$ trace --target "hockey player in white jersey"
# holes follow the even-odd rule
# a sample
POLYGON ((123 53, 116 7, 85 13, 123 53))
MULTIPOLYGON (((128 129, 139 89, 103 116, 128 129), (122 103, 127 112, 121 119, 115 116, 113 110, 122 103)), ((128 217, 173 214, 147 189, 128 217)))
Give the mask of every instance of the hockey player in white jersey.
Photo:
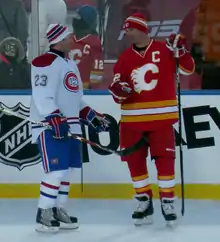
POLYGON ((81 168, 81 142, 72 138, 67 134, 81 134, 80 120, 84 120, 91 127, 97 132, 107 131, 109 123, 105 116, 95 111, 82 100, 83 94, 82 84, 80 74, 75 63, 65 57, 72 46, 72 34, 67 27, 59 24, 53 24, 48 27, 46 36, 49 42, 50 51, 36 58, 32 62, 32 71, 31 75, 32 89, 32 93, 30 117, 34 120, 44 122, 52 127, 52 129, 46 129, 34 124, 32 130, 32 143, 37 141, 42 159, 43 167, 45 174, 41 182, 40 191, 40 196, 36 220, 37 226, 36 231, 57 231, 61 228, 74 229, 78 227, 77 218, 69 215, 64 208, 68 198, 70 179, 72 168, 81 168))

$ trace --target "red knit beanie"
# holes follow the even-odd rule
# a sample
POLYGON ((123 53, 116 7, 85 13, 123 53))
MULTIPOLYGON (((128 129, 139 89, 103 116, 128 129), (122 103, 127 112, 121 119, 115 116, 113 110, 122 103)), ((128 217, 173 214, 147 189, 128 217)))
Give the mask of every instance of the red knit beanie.
POLYGON ((137 29, 147 34, 148 34, 149 30, 147 23, 147 21, 143 14, 139 13, 135 13, 127 18, 126 19, 123 26, 123 30, 122 30, 118 39, 121 40, 128 29, 133 28, 137 29))

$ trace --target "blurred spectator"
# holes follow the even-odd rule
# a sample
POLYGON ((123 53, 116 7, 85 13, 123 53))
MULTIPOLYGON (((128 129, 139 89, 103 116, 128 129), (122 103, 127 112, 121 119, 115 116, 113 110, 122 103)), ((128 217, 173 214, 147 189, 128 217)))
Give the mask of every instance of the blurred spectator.
POLYGON ((27 48, 28 30, 28 19, 27 14, 25 10, 23 2, 19 0, 0 0, 0 41, 8 37, 14 37, 20 40, 24 48, 24 49, 26 53, 27 48))
POLYGON ((30 89, 30 71, 29 64, 24 60, 25 54, 24 49, 21 43, 18 39, 12 37, 8 37, 3 40, 0 44, 0 74, 1 72, 0 79, 0 89, 30 89))
POLYGON ((123 17, 123 21, 124 20, 129 16, 135 13, 140 13, 144 15, 148 21, 151 19, 150 14, 148 7, 149 3, 150 5, 150 0, 131 0, 126 4, 125 4, 122 10, 123 17))
MULTIPOLYGON (((74 9, 81 7, 79 6, 88 5, 95 7, 96 7, 96 4, 97 0, 65 0, 66 3, 68 7, 68 10, 76 10, 74 9)), ((104 1, 106 0, 101 0, 104 1)))
POLYGON ((196 73, 200 75, 202 80, 201 87, 203 89, 220 89, 220 60, 218 61, 216 61, 206 60, 206 57, 203 50, 202 45, 194 43, 192 47, 191 53, 194 58, 196 65, 196 73))
MULTIPOLYGON (((127 48, 130 44, 127 40, 123 39, 122 41, 117 41, 120 32, 122 27, 122 25, 125 19, 133 13, 135 12, 139 12, 143 14, 150 22, 151 18, 149 8, 150 0, 125 0, 121 1, 115 0, 109 0, 107 1, 108 7, 108 13, 106 22, 105 39, 104 43, 105 49, 105 54, 107 55, 107 59, 116 59, 119 55, 120 57, 121 52, 127 48), (111 47, 114 46, 114 48, 111 47)), ((107 10, 107 5, 106 8, 107 10)))
MULTIPOLYGON (((35 18, 35 13, 31 19, 31 21, 38 21, 39 46, 39 50, 40 54, 42 54, 50 49, 48 47, 48 42, 46 38, 45 37, 46 30, 49 24, 52 24, 57 23, 65 25, 67 21, 67 8, 66 4, 64 0, 38 0, 38 5, 39 19, 35 18)), ((36 44, 32 44, 35 43, 37 42, 32 39, 37 37, 34 36, 36 32, 36 30, 30 29, 32 28, 31 24, 29 29, 30 35, 30 39, 28 49, 28 59, 29 63, 39 54, 37 49, 36 51, 36 44)), ((27 9, 30 11, 30 4, 31 4, 30 0, 23 0, 27 9)), ((33 9, 32 13, 34 13, 33 9)))
POLYGON ((74 60, 77 64, 82 78, 84 89, 97 89, 101 83, 103 78, 104 59, 101 42, 97 32, 97 20, 98 15, 97 10, 92 6, 88 5, 84 5, 77 9, 74 15, 72 24, 74 32, 74 43, 71 52, 69 53, 69 57, 74 60))
POLYGON ((220 89, 220 25, 220 5, 219 1, 211 0, 201 0, 199 4, 193 9, 189 13, 184 20, 181 26, 181 31, 186 37, 188 41, 188 45, 191 51, 196 63, 196 73, 201 76, 201 89, 220 89))
POLYGON ((42 53, 46 51, 48 46, 47 40, 45 37, 46 30, 49 24, 59 23, 60 24, 66 24, 67 16, 67 8, 66 4, 64 0, 39 0, 39 35, 40 53, 42 53))

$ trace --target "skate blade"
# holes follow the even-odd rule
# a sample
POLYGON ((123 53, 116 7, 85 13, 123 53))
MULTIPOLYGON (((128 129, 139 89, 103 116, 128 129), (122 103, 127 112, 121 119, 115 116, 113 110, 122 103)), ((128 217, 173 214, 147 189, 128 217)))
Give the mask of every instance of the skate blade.
POLYGON ((78 229, 79 228, 79 224, 77 223, 64 223, 60 222, 60 229, 65 230, 71 230, 78 229))
POLYGON ((45 233, 58 233, 59 231, 59 227, 50 227, 40 224, 39 223, 35 229, 36 232, 45 233))
POLYGON ((172 229, 176 228, 178 223, 177 224, 177 220, 172 220, 174 221, 166 221, 166 225, 167 227, 172 229))
POLYGON ((153 216, 151 215, 146 217, 145 217, 142 219, 134 219, 134 225, 137 226, 145 225, 149 225, 153 224, 153 216))

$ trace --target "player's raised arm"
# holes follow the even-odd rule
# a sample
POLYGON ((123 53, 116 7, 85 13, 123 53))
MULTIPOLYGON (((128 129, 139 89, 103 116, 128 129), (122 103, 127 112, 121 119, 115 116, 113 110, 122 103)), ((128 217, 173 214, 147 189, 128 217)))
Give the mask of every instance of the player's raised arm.
POLYGON ((166 44, 166 45, 171 52, 172 52, 173 56, 174 57, 178 59, 179 68, 180 74, 185 75, 190 75, 194 73, 195 69, 195 65, 194 60, 190 53, 189 52, 186 47, 186 42, 185 37, 179 34, 173 34, 167 39, 166 44))

